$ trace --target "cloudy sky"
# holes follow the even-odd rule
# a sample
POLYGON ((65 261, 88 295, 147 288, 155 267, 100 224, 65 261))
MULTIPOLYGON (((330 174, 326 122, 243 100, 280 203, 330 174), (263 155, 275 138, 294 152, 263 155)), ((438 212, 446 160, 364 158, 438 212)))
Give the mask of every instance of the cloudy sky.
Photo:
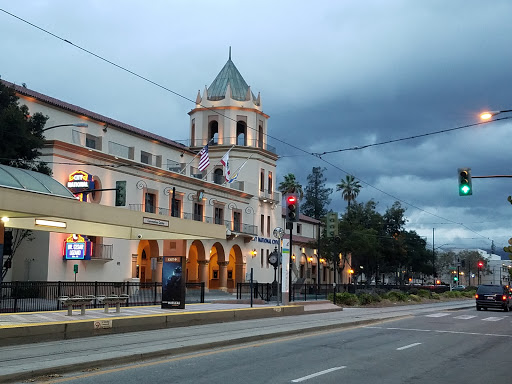
MULTIPOLYGON (((348 172, 358 178, 364 186, 357 201, 377 200, 381 212, 398 200, 407 208, 408 228, 426 237, 431 247, 435 227, 435 246, 489 249, 493 240, 499 251, 511 236, 512 207, 506 200, 512 193, 512 179, 473 179, 473 197, 458 197, 457 167, 471 167, 473 175, 511 175, 512 119, 458 129, 454 129, 479 122, 478 114, 484 110, 512 109, 512 52, 510 48, 512 4, 509 0, 479 1, 475 0, 271 1, 129 1, 125 0, 93 1, 28 0, 0 3, 0 76, 5 80, 26 85, 31 89, 178 141, 188 139, 188 116, 198 91, 209 85, 228 59, 228 50, 231 45, 233 61, 255 94, 261 92, 264 113, 269 114, 270 144, 276 146, 282 158, 278 162, 278 183, 284 174, 294 173, 304 186, 313 166, 327 167, 324 173, 333 189, 348 172), (174 94, 132 75, 18 19, 5 11, 170 89, 174 94), (324 153, 439 131, 448 132, 364 149, 335 152, 318 157, 307 153, 324 153)), ((341 211, 347 207, 339 192, 333 192, 331 209, 341 211)))

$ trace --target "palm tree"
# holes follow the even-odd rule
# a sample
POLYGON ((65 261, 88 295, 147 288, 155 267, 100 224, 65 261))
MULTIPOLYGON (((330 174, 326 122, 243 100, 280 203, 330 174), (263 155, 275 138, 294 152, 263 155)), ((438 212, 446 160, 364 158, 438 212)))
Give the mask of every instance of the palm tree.
POLYGON ((345 179, 342 179, 340 183, 336 187, 336 191, 342 191, 342 196, 344 200, 348 202, 348 207, 350 207, 351 201, 355 201, 356 198, 360 192, 360 190, 362 187, 360 183, 356 180, 354 176, 348 174, 345 179))
POLYGON ((300 201, 302 199, 304 194, 302 186, 296 179, 294 174, 290 173, 284 176, 284 181, 281 182, 278 187, 278 191, 280 191, 283 195, 289 193, 296 193, 298 196, 300 201))

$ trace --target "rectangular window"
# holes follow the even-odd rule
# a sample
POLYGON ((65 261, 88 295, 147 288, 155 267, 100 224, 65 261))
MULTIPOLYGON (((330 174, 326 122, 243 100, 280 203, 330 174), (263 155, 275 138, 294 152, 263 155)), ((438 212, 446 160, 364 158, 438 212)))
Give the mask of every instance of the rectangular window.
POLYGON ((301 224, 297 223, 297 234, 301 234, 301 230, 302 230, 301 226, 302 226, 301 224))
POLYGON ((270 216, 267 216, 267 237, 270 237, 271 220, 270 216))
POLYGON ((224 222, 224 211, 222 207, 215 207, 215 224, 223 224, 224 222))
POLYGON ((156 195, 152 193, 148 193, 148 191, 145 195, 145 212, 151 213, 155 213, 156 211, 156 195))
POLYGON ((265 250, 261 249, 260 256, 261 267, 265 266, 264 265, 264 251, 265 250))
POLYGON ((141 156, 140 161, 145 164, 152 165, 152 155, 149 153, 142 151, 141 152, 141 156))
POLYGON ((262 213, 260 221, 260 231, 261 235, 264 235, 264 227, 265 217, 262 213))
POLYGON ((266 253, 266 267, 269 268, 269 251, 267 248, 266 253))
POLYGON ((260 191, 262 191, 263 192, 265 188, 265 173, 264 169, 261 169, 260 172, 260 191))
POLYGON ((181 218, 181 212, 182 202, 180 199, 176 199, 175 197, 174 204, 174 213, 172 210, 172 198, 171 201, 171 212, 170 212, 173 217, 176 217, 181 218))
POLYGON ((322 269, 323 271, 323 282, 326 282, 326 275, 327 269, 324 265, 322 269))
POLYGON ((273 190, 272 177, 272 173, 273 172, 269 171, 268 176, 268 194, 271 195, 273 190))
POLYGON ((88 134, 86 134, 85 146, 92 149, 101 150, 101 138, 88 134))
POLYGON ((203 221, 203 205, 196 202, 194 204, 194 215, 193 219, 196 221, 203 221))
POLYGON ((241 230, 241 213, 236 211, 234 211, 233 214, 233 228, 235 232, 240 232, 241 230))
POLYGON ((167 160, 167 168, 169 171, 179 173, 183 169, 180 163, 176 161, 168 159, 167 160))

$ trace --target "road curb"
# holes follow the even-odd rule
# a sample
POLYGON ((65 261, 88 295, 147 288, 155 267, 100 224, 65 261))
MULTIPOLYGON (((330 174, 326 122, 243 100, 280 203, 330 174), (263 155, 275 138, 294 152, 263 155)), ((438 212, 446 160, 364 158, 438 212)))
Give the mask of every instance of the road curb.
POLYGON ((330 330, 350 328, 360 326, 398 320, 409 317, 411 315, 399 315, 386 318, 359 320, 343 323, 332 324, 321 326, 283 331, 259 335, 247 336, 232 339, 180 347, 163 349, 156 351, 134 354, 129 356, 108 358, 69 364, 50 368, 44 368, 2 375, 0 373, 0 382, 5 383, 22 380, 32 379, 43 376, 48 375, 62 374, 96 368, 102 368, 113 365, 130 363, 167 356, 173 356, 202 351, 208 349, 219 348, 288 336, 301 335, 330 330))

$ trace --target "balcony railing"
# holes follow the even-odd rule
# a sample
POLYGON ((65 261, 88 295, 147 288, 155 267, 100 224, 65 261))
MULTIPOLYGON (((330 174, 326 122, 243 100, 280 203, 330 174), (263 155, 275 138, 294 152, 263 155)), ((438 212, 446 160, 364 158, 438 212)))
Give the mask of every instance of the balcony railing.
POLYGON ((113 245, 95 244, 93 248, 93 253, 91 256, 91 260, 113 260, 113 245))
MULTIPOLYGON (((242 223, 235 221, 231 221, 225 220, 219 217, 213 217, 201 215, 196 214, 188 212, 182 212, 180 217, 179 213, 173 216, 178 217, 187 220, 191 220, 203 222, 211 224, 223 224, 231 231, 235 233, 248 234, 254 236, 258 235, 257 234, 258 227, 254 225, 250 224, 242 223)), ((156 213, 163 216, 171 216, 171 210, 166 208, 156 207, 156 213)), ((129 210, 135 211, 144 212, 144 204, 129 204, 129 210)))
POLYGON ((250 224, 242 223, 234 221, 230 221, 226 220, 224 222, 227 228, 231 231, 236 233, 247 234, 254 236, 258 235, 257 234, 257 226, 250 224))

